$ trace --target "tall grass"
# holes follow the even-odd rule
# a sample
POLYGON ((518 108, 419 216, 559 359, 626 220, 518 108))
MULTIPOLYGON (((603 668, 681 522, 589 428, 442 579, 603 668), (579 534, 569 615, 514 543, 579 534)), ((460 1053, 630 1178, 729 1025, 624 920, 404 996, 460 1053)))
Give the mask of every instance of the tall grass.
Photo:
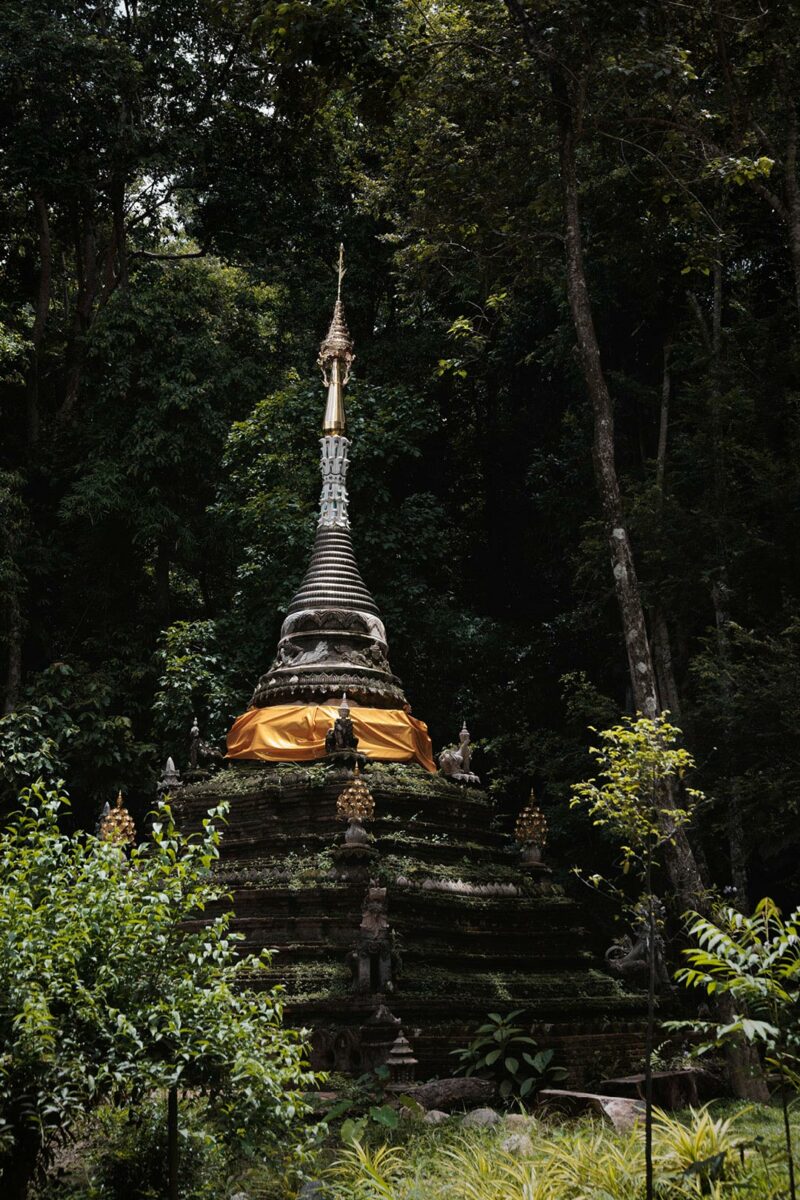
MULTIPOLYGON (((417 1126, 402 1145, 372 1149, 357 1144, 339 1154, 324 1178, 326 1200, 643 1200, 645 1193, 644 1136, 640 1127, 624 1135, 589 1118, 576 1122, 529 1122, 532 1152, 519 1158, 501 1148, 509 1130, 503 1125, 487 1130, 462 1130, 457 1120, 436 1130, 417 1126)), ((770 1167, 747 1132, 748 1111, 718 1116, 707 1106, 679 1117, 655 1109, 653 1132, 656 1195, 659 1200, 692 1200, 700 1195, 715 1200, 731 1200, 737 1196, 751 1196, 756 1200, 777 1200, 785 1191, 785 1175, 770 1167)))

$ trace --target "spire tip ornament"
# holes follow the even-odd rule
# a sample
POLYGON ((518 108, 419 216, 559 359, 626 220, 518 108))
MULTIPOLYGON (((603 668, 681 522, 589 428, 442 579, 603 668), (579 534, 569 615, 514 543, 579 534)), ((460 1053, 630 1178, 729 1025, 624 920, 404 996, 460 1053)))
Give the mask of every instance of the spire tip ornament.
POLYGON ((341 295, 342 282, 345 274, 344 261, 344 246, 341 242, 339 250, 337 293, 332 319, 327 335, 320 346, 318 361, 328 393, 322 428, 323 436, 344 436, 346 427, 343 391, 349 380, 351 367, 355 358, 352 341, 346 322, 341 295))

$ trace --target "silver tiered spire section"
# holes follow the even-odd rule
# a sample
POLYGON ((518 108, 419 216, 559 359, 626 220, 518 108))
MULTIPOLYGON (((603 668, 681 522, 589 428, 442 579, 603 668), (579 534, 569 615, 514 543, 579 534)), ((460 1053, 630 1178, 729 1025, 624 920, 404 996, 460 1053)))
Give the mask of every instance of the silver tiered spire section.
POLYGON ((291 702, 310 703, 338 700, 343 692, 360 704, 388 708, 400 707, 406 702, 398 679, 391 672, 385 631, 377 606, 359 574, 351 541, 346 480, 350 442, 345 435, 346 425, 344 394, 354 356, 341 297, 341 284, 344 273, 343 251, 340 246, 338 294, 329 331, 320 348, 319 362, 328 391, 320 445, 322 482, 319 517, 311 559, 305 577, 290 604, 281 631, 277 655, 269 671, 259 681, 251 703, 257 707, 291 702))

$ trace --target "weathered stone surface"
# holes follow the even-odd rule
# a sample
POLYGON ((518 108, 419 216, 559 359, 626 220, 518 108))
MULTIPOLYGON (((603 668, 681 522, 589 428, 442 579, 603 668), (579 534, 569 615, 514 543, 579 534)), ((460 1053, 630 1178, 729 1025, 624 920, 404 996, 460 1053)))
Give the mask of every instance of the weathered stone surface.
POLYGON ((621 1131, 629 1131, 638 1120, 644 1120, 645 1104, 641 1101, 586 1092, 557 1089, 544 1089, 539 1092, 538 1097, 540 1103, 550 1105, 573 1116, 592 1111, 621 1131))
POLYGON ((433 1080, 414 1089, 410 1093, 421 1106, 429 1111, 435 1109, 448 1111, 455 1107, 489 1101, 494 1096, 495 1089, 491 1081, 473 1078, 453 1078, 447 1079, 433 1080))
POLYGON ((433 1109, 425 1113, 423 1120, 424 1124, 434 1125, 438 1125, 448 1120, 449 1118, 449 1114, 441 1110, 433 1109))
POLYGON ((603 1098, 602 1107, 604 1115, 619 1132, 628 1132, 645 1119, 645 1105, 641 1101, 623 1098, 603 1098))
POLYGON ((493 1109, 486 1107, 472 1110, 464 1116, 462 1123, 465 1128, 481 1128, 493 1126, 500 1121, 500 1115, 493 1109))
POLYGON ((531 1123, 531 1118, 518 1113, 513 1114, 506 1114, 503 1118, 504 1124, 510 1129, 516 1131, 526 1131, 529 1127, 531 1123))
MULTIPOLYGON (((379 858, 368 872, 381 878, 383 920, 374 928, 368 926, 376 881, 340 879, 330 851, 342 841, 335 806, 343 785, 341 775, 321 765, 301 766, 238 763, 205 782, 182 788, 176 803, 183 828, 196 829, 210 807, 224 798, 231 802, 217 870, 222 888, 231 894, 235 929, 243 934, 242 952, 278 951, 270 967, 242 980, 255 988, 285 985, 287 1021, 312 1028, 313 1065, 319 1069, 359 1074, 384 1062, 389 1046, 364 1039, 365 1024, 382 1003, 401 1019, 419 1063, 418 1078, 445 1077, 454 1069, 451 1052, 464 1046, 490 1010, 523 1008, 530 1033, 568 1070, 569 1086, 601 1074, 620 1075, 642 1050, 644 1000, 602 970, 583 906, 563 894, 543 895, 522 878, 504 835, 491 827, 492 806, 480 788, 463 788, 415 765, 369 763, 363 775, 375 799, 374 846, 379 858), (423 888, 427 879, 438 882, 436 888, 423 888)), ((474 1107, 491 1102, 491 1093, 443 1104, 434 1098, 426 1108, 474 1107)))
POLYGON ((534 1151, 533 1141, 526 1133, 513 1133, 504 1139, 500 1145, 501 1150, 516 1157, 528 1157, 532 1155, 534 1151))

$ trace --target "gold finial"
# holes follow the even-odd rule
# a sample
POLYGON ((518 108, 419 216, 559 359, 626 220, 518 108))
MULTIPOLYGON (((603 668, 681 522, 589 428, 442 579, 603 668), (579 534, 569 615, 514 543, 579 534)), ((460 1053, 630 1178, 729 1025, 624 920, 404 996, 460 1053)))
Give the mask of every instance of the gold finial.
POLYGON ((342 820, 362 822, 372 820, 374 815, 375 805, 374 800, 367 785, 361 776, 358 767, 355 768, 353 780, 343 789, 337 800, 337 816, 342 820))
POLYGON ((120 789, 113 809, 106 805, 98 827, 98 836, 100 840, 107 841, 122 845, 131 844, 135 841, 135 825, 132 817, 124 805, 122 793, 120 789))
POLYGON ((545 846, 547 839, 547 821, 545 815, 537 804, 534 790, 532 788, 529 803, 520 811, 515 828, 515 838, 518 843, 523 846, 530 844, 536 845, 541 848, 545 846))
POLYGON ((351 365, 354 360, 353 345, 346 323, 341 296, 342 281, 345 273, 344 260, 344 245, 340 244, 339 253, 337 295, 333 315, 327 336, 321 344, 318 361, 328 393, 323 423, 323 435, 343 435, 346 427, 343 390, 349 379, 351 365))

